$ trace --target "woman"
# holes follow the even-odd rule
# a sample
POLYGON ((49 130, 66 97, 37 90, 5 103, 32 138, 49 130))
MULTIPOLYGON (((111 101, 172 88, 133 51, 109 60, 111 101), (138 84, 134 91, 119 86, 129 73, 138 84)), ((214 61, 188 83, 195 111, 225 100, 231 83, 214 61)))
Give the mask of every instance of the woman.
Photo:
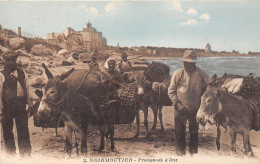
POLYGON ((105 63, 104 68, 105 66, 105 72, 109 77, 111 79, 111 83, 109 89, 111 91, 113 91, 119 88, 120 86, 120 84, 124 84, 125 82, 125 81, 118 70, 116 70, 116 60, 113 58, 108 58, 106 62, 105 63))

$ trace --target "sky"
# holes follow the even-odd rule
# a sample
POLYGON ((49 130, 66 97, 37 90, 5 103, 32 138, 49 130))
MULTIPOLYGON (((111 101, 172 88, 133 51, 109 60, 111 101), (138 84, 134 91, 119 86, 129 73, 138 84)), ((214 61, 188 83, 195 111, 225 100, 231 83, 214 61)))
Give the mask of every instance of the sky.
POLYGON ((241 0, 237 1, 229 0, 216 1, 210 0, 189 0, 183 1, 179 0, 167 1, 53 1, 4 1, 0 0, 0 23, 4 28, 15 29, 20 26, 24 32, 25 31, 40 37, 44 37, 48 33, 60 33, 69 26, 76 30, 82 30, 86 25, 90 21, 95 28, 103 33, 103 36, 107 38, 107 44, 116 46, 118 42, 121 46, 152 46, 182 48, 205 48, 206 43, 210 43, 212 50, 217 51, 230 51, 235 50, 245 53, 249 51, 260 52, 260 0, 251 1, 241 0))

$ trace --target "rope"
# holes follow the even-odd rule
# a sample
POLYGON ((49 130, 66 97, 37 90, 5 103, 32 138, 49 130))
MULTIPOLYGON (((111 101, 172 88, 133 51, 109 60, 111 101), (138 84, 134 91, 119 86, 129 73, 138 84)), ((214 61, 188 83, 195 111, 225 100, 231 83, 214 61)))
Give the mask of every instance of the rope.
POLYGON ((91 68, 86 74, 82 80, 80 84, 75 90, 76 93, 78 90, 82 85, 87 77, 91 70, 91 68))

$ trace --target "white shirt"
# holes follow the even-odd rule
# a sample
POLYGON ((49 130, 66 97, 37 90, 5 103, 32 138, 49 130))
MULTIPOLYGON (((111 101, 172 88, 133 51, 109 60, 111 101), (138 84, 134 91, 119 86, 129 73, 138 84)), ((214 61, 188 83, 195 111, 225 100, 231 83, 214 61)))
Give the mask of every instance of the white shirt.
MULTIPOLYGON (((0 113, 2 113, 3 107, 2 97, 3 91, 3 86, 5 79, 4 75, 1 72, 0 74, 0 113)), ((23 90, 19 81, 17 79, 17 96, 24 96, 25 94, 23 90)), ((24 72, 25 77, 24 82, 26 86, 27 90, 27 96, 29 99, 29 82, 27 74, 24 72)), ((17 70, 14 70, 11 74, 17 78, 18 74, 17 70)))

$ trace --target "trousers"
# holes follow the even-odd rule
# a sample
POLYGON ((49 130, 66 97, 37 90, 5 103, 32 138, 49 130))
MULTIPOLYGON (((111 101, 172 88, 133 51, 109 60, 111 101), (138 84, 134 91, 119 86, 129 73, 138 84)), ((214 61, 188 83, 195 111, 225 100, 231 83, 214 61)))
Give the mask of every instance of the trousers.
POLYGON ((27 102, 22 99, 16 99, 9 102, 10 103, 6 103, 5 102, 3 111, 4 119, 2 123, 3 135, 5 146, 6 152, 9 154, 14 154, 16 153, 16 149, 14 137, 13 129, 14 119, 16 125, 18 142, 19 152, 21 156, 26 156, 30 155, 31 151, 31 146, 29 133, 28 124, 28 118, 26 110, 26 103, 27 102))
POLYGON ((189 141, 189 152, 190 154, 194 154, 198 153, 198 124, 196 120, 196 118, 197 110, 186 110, 188 109, 180 110, 174 109, 175 129, 175 134, 176 150, 178 155, 185 155, 186 143, 185 137, 186 129, 186 123, 188 119, 189 125, 189 132, 190 136, 189 141))

